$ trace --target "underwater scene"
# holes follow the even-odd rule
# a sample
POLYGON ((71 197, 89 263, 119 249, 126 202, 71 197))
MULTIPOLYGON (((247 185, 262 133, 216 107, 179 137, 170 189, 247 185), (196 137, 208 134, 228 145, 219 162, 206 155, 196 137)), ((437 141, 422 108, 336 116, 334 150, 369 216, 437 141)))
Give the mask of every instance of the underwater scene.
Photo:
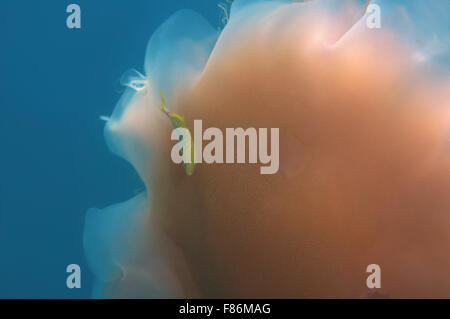
POLYGON ((297 299, 450 298, 450 68, 450 0, 117 0, 27 1, 3 0, 0 4, 0 132, 3 142, 0 170, 0 298, 78 299, 293 298, 297 299))

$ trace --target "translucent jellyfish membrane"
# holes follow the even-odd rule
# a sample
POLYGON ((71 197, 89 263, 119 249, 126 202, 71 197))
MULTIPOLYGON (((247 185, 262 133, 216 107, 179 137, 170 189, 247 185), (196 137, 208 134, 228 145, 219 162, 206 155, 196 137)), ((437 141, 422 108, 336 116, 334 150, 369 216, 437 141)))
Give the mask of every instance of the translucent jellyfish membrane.
POLYGON ((105 137, 111 151, 133 164, 146 186, 146 192, 128 201, 102 209, 90 209, 87 214, 83 240, 87 259, 96 278, 94 297, 341 297, 358 298, 367 295, 366 266, 379 263, 382 271, 382 287, 378 292, 393 297, 450 297, 450 148, 450 55, 448 26, 450 2, 446 0, 373 1, 329 0, 294 1, 236 0, 232 5, 228 23, 220 33, 194 12, 183 10, 168 19, 153 35, 148 46, 143 75, 136 71, 127 71, 121 81, 127 88, 111 116, 106 118, 105 137), (184 116, 188 127, 197 119, 203 120, 203 127, 232 128, 243 127, 280 128, 280 171, 274 175, 260 175, 259 166, 243 164, 198 164, 192 176, 187 176, 182 167, 171 162, 170 122, 156 107, 161 104, 160 91, 164 94, 168 109, 184 116), (381 7, 381 29, 367 28, 367 21, 372 15, 370 3, 381 7))

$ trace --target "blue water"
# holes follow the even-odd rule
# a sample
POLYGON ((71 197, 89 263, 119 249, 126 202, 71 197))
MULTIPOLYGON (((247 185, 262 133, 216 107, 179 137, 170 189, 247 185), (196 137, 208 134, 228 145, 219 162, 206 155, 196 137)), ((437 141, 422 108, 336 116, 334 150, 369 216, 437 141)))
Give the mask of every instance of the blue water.
POLYGON ((146 45, 154 29, 178 9, 191 8, 203 15, 215 26, 219 26, 221 13, 217 6, 218 0, 103 0, 41 1, 1 0, 0 5, 0 135, 1 139, 0 176, 0 298, 90 298, 92 288, 92 276, 87 266, 82 247, 82 235, 85 212, 90 207, 103 207, 129 198, 143 187, 130 165, 109 153, 103 138, 103 124, 99 119, 99 115, 109 115, 120 95, 117 84, 122 73, 129 68, 135 68, 142 72, 146 45), (66 8, 71 2, 80 5, 82 13, 82 28, 78 30, 66 28, 66 8), (66 266, 73 263, 80 265, 82 273, 81 289, 68 289, 66 285, 66 266))

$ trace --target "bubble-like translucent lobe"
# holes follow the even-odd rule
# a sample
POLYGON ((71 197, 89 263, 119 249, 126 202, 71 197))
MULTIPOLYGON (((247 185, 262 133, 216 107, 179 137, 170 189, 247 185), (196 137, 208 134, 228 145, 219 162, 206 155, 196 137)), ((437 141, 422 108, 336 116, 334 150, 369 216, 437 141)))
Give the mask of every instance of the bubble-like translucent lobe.
MULTIPOLYGON (((148 207, 147 199, 145 194, 141 194, 123 203, 117 204, 104 209, 97 209, 93 208, 87 211, 83 237, 83 243, 86 257, 91 269, 94 273, 97 281, 97 286, 118 280, 124 275, 123 271, 128 262, 127 256, 136 252, 136 248, 141 240, 140 236, 146 232, 142 232, 139 236, 139 231, 135 232, 129 231, 132 229, 139 230, 145 220, 148 207)), ((96 292, 96 297, 101 297, 101 292, 96 292)))
POLYGON ((151 38, 148 45, 145 60, 145 70, 146 74, 149 78, 151 85, 156 92, 163 92, 169 105, 174 105, 177 95, 181 92, 190 88, 200 76, 218 37, 218 31, 211 26, 204 18, 195 12, 190 10, 180 10, 171 17, 160 27, 156 31, 151 38))
POLYGON ((142 193, 127 201, 101 209, 91 209, 87 211, 83 239, 83 244, 86 257, 91 269, 95 276, 93 295, 94 298, 124 297, 129 298, 158 298, 179 297, 183 296, 180 281, 176 279, 175 268, 181 269, 177 262, 176 249, 170 245, 164 235, 150 223, 149 212, 149 202, 146 193, 142 193))
POLYGON ((149 164, 152 160, 151 144, 151 138, 154 127, 152 126, 151 119, 157 120, 158 111, 150 106, 150 101, 155 100, 151 96, 151 89, 145 89, 141 91, 137 91, 132 88, 127 88, 121 97, 110 119, 105 126, 104 133, 106 142, 110 150, 115 154, 131 163, 144 181, 148 178, 150 173, 149 164))

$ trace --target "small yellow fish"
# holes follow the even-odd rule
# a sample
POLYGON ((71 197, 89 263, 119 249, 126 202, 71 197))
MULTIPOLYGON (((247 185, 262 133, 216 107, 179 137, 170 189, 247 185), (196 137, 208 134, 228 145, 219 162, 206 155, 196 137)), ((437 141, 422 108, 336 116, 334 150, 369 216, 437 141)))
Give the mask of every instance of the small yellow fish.
MULTIPOLYGON (((176 113, 172 112, 171 112, 167 109, 164 97, 162 92, 160 92, 161 102, 162 104, 157 108, 167 116, 168 116, 169 119, 174 129, 181 128, 187 129, 189 131, 188 127, 187 126, 183 117, 176 113)), ((194 173, 195 164, 194 159, 194 144, 191 136, 191 162, 189 163, 183 163, 184 168, 187 175, 190 176, 194 173)), ((181 137, 180 140, 181 142, 181 137)))

